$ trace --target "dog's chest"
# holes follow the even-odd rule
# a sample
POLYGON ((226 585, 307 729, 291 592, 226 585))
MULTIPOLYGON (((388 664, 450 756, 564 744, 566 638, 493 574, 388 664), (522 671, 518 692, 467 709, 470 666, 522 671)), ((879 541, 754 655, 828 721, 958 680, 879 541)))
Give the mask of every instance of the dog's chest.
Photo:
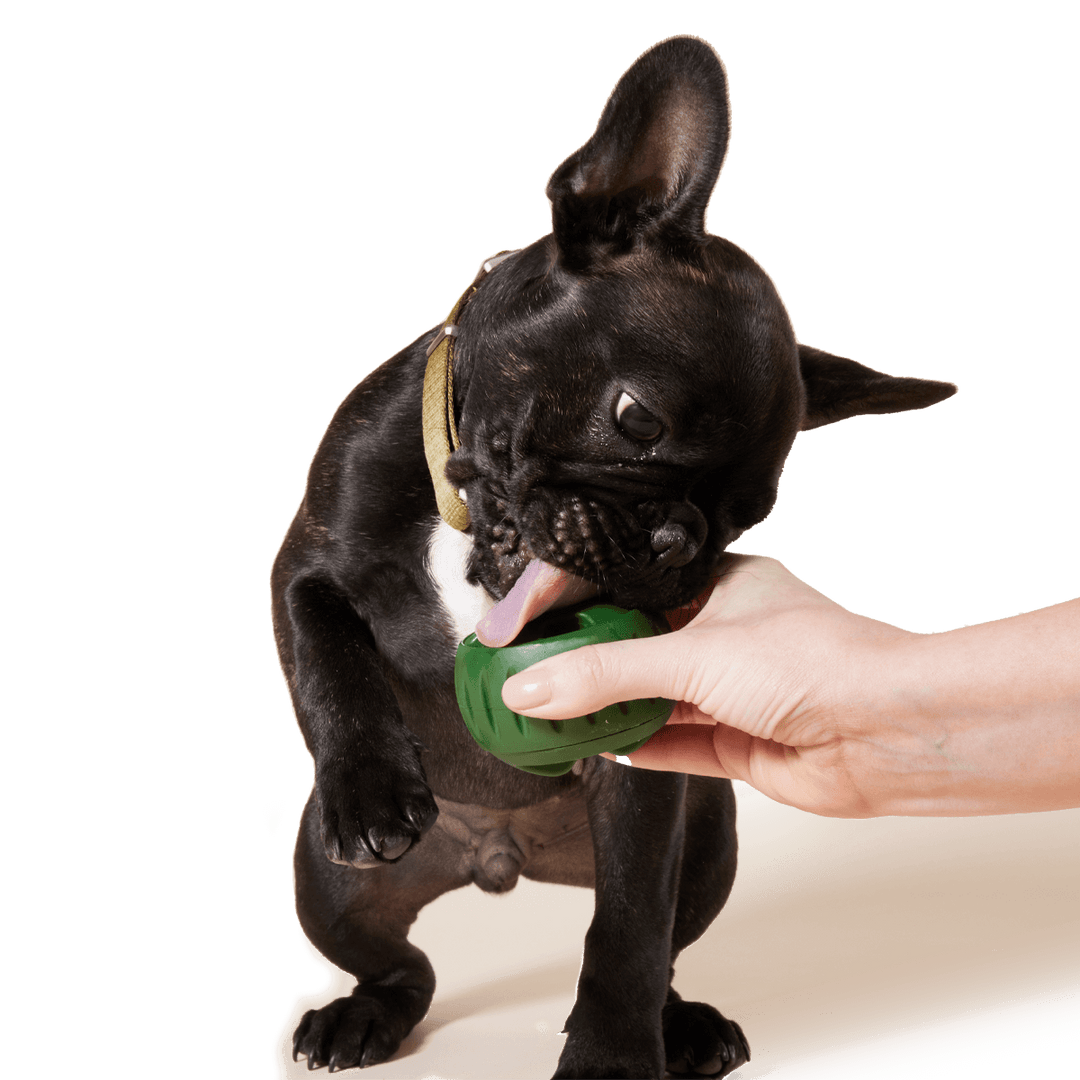
POLYGON ((477 622, 493 608, 495 602, 482 586, 471 584, 466 580, 467 565, 472 543, 470 535, 452 528, 439 517, 430 533, 425 561, 425 568, 435 587, 436 594, 443 613, 453 630, 456 641, 460 641, 473 632, 477 622))

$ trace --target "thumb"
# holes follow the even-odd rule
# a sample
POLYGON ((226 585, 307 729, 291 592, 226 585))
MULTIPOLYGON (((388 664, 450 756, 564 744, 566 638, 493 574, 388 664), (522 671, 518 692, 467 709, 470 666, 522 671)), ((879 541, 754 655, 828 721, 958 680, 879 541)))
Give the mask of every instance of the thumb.
POLYGON ((685 650, 679 646, 677 633, 657 637, 587 646, 548 658, 506 680, 502 692, 503 702, 513 711, 547 719, 560 719, 584 715, 614 703, 641 698, 662 697, 683 701, 687 681, 684 668, 685 650))

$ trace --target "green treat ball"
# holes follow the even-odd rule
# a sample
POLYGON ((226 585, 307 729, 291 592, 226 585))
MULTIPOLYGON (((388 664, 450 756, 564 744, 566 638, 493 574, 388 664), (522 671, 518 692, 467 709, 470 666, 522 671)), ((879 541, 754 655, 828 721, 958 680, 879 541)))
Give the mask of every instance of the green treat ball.
POLYGON ((473 633, 458 646, 455 666, 455 686, 458 703, 466 725, 477 743, 500 759, 528 772, 553 777, 568 772, 577 760, 603 752, 630 754, 667 722, 675 703, 663 698, 640 699, 611 705, 593 714, 566 720, 541 720, 514 713, 502 702, 501 689, 506 679, 545 658, 585 645, 654 636, 657 632, 644 613, 602 604, 551 611, 530 622, 512 644, 498 649, 483 645, 473 633))

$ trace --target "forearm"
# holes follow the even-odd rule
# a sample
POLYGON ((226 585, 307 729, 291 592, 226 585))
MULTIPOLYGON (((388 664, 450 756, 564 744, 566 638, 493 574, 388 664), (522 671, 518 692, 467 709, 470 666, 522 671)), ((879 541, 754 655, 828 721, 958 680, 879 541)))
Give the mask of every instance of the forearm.
POLYGON ((911 635, 888 646, 875 678, 862 693, 854 683, 849 690, 849 715, 852 728, 861 734, 850 743, 851 764, 868 769, 867 802, 879 814, 969 815, 1046 810, 1080 806, 1080 600, 991 623, 930 635, 911 635))

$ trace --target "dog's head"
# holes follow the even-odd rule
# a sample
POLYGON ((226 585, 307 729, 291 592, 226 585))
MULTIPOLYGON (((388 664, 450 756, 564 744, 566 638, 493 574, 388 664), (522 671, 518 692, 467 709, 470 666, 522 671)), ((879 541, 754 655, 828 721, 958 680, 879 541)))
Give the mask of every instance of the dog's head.
POLYGON ((650 49, 620 80, 591 139, 556 170, 549 184, 554 233, 508 258, 482 281, 459 321, 455 367, 455 402, 462 445, 451 457, 446 475, 467 497, 473 540, 471 572, 495 598, 503 597, 534 559, 587 580, 620 605, 664 610, 687 602, 704 587, 719 555, 742 531, 765 518, 773 505, 782 466, 798 431, 859 414, 923 408, 953 394, 951 384, 882 375, 854 362, 798 345, 784 309, 767 275, 735 245, 705 232, 704 212, 728 144, 728 107, 724 72, 712 49, 696 39, 677 37, 650 49))

